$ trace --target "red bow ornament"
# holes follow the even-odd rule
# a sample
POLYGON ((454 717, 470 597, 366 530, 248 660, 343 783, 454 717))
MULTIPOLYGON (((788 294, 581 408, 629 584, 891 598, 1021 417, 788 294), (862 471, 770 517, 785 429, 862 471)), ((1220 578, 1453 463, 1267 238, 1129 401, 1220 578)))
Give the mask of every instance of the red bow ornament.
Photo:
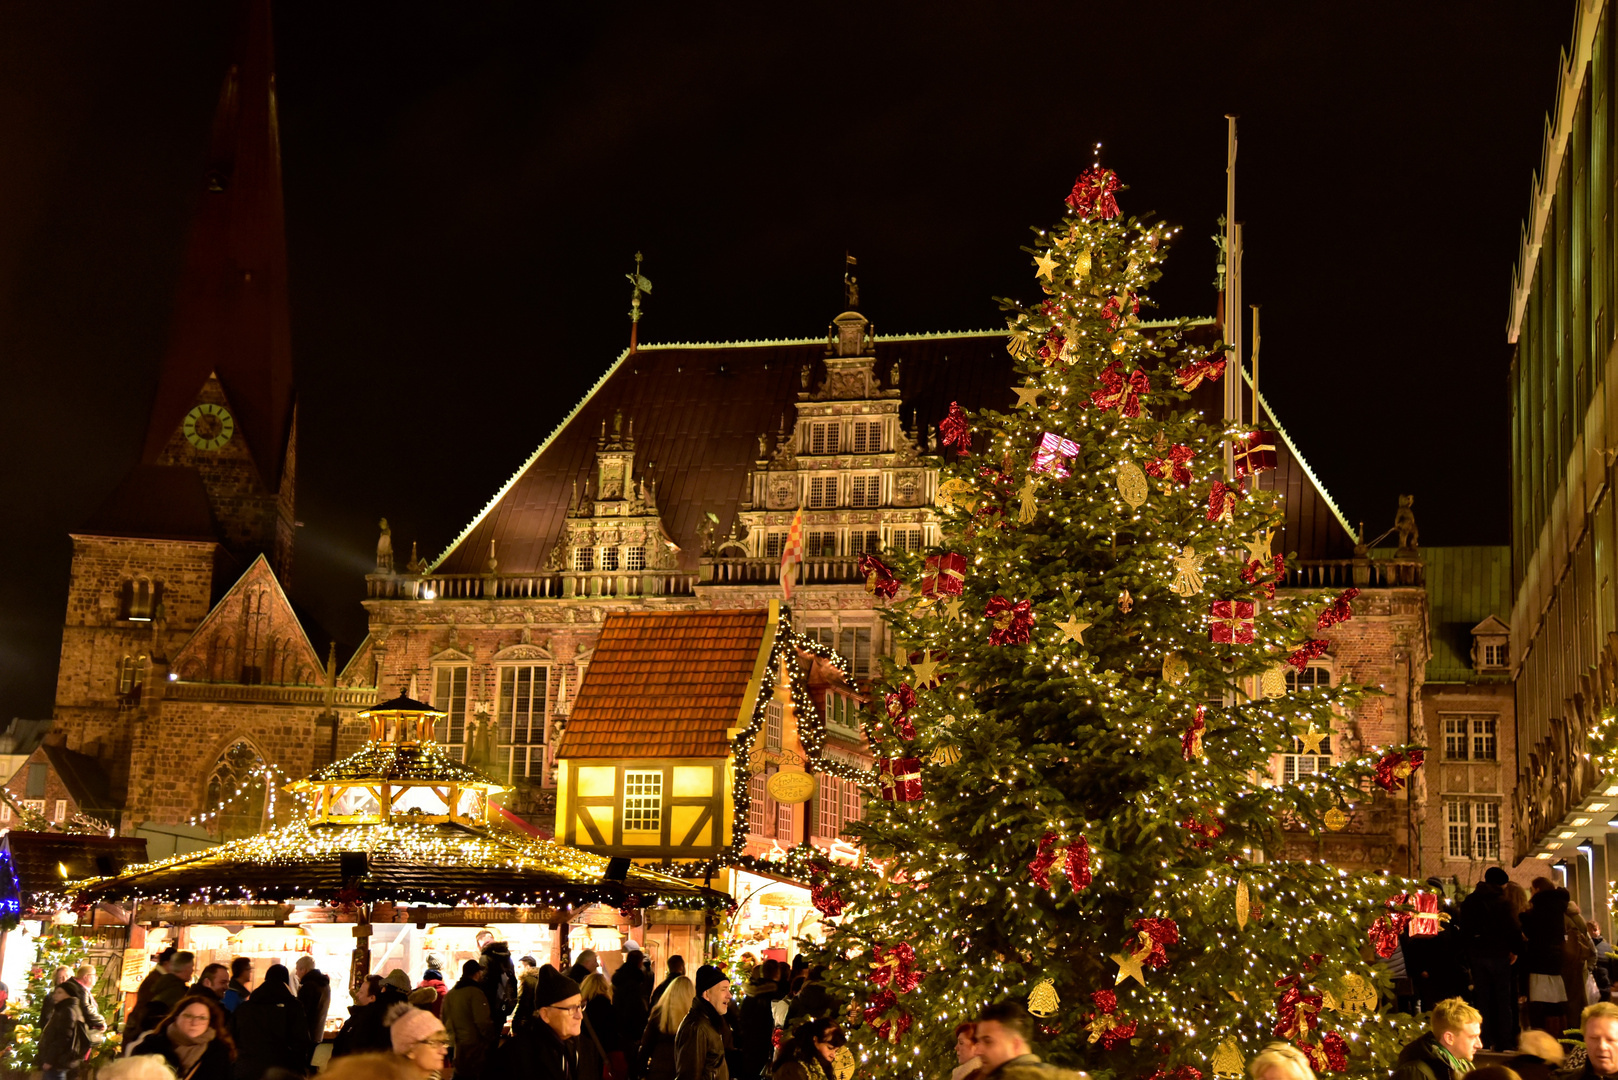
POLYGON ((1227 361, 1222 359, 1201 359, 1176 371, 1175 380, 1181 389, 1188 391, 1196 389, 1205 379, 1210 382, 1218 381, 1224 373, 1227 361))
POLYGON ((1091 992, 1089 996, 1098 1011, 1090 1016, 1087 1029, 1089 1033, 1089 1042, 1093 1044, 1099 1041, 1105 1050, 1112 1050, 1117 1045, 1134 1037, 1137 1030, 1137 1022, 1132 1020, 1125 1022, 1116 1016, 1117 998, 1115 991, 1105 989, 1091 992))
POLYGON ((1193 720, 1182 735, 1182 751, 1184 760, 1190 761, 1194 758, 1202 756, 1205 725, 1206 705, 1199 703, 1193 720))
MULTIPOLYGON (((1064 857, 1064 872, 1074 892, 1087 888, 1092 881, 1089 846, 1086 837, 1080 836, 1068 845, 1064 857)), ((1033 879, 1041 889, 1048 890, 1052 888, 1050 872, 1057 860, 1054 848, 1060 836, 1054 832, 1047 832, 1041 838, 1034 858, 1028 865, 1033 879)))
POLYGON ((1099 218, 1109 220, 1117 216, 1120 211, 1113 193, 1119 188, 1119 181, 1115 172, 1096 165, 1087 170, 1078 177, 1071 192, 1064 201, 1071 210, 1087 218, 1099 218))
MULTIPOLYGON (((1266 599, 1273 601, 1277 584, 1284 574, 1284 555, 1276 552, 1273 556, 1273 578, 1262 582, 1266 599)), ((1266 573, 1265 563, 1259 560, 1252 560, 1242 569, 1241 576, 1244 581, 1250 584, 1258 583, 1259 576, 1266 573)))
POLYGON ((1170 450, 1166 457, 1147 461, 1145 471, 1155 478, 1161 479, 1169 477, 1181 486, 1189 485, 1192 477, 1188 465, 1195 453, 1187 446, 1176 444, 1170 450))
POLYGON ((1182 827, 1202 838, 1194 841, 1193 845, 1198 848, 1206 848, 1211 840, 1216 839, 1224 832, 1223 822, 1210 812, 1206 824, 1195 815, 1180 823, 1182 827))
POLYGON ((1021 600, 1014 603, 1001 596, 995 596, 986 605, 985 618, 991 622, 990 643, 996 645, 1017 644, 1026 643, 1029 639, 1034 618, 1031 612, 1031 603, 1027 600, 1021 600))
POLYGON ((1324 639, 1312 639, 1287 657, 1287 663, 1300 672, 1306 670, 1310 662, 1324 655, 1330 643, 1324 639))
POLYGON ((1155 969, 1165 966, 1168 962, 1165 946, 1178 944, 1179 939, 1177 925, 1173 919, 1148 917, 1134 920, 1133 927, 1138 932, 1141 945, 1150 947, 1149 953, 1142 961, 1144 966, 1155 969))
POLYGON ((918 703, 914 689, 908 684, 901 684, 897 691, 886 693, 884 697, 887 714, 895 729, 905 740, 915 739, 915 729, 907 714, 918 703))
POLYGON ((1424 763, 1424 751, 1416 748, 1407 754, 1395 751, 1385 755, 1378 761, 1375 771, 1375 782, 1386 791, 1394 792, 1403 788, 1407 779, 1424 763))
POLYGON ((1235 476, 1239 479, 1264 471, 1274 470, 1276 466, 1277 437, 1274 433, 1262 431, 1252 431, 1235 437, 1232 441, 1232 445, 1235 476))
POLYGON ((1140 398, 1150 392, 1149 378, 1138 368, 1126 376, 1122 374, 1120 362, 1115 360, 1107 365, 1099 375, 1100 388, 1090 394, 1092 406, 1102 411, 1117 408, 1122 418, 1137 418, 1141 411, 1140 398))
POLYGON ((1370 940, 1379 958, 1388 958, 1398 947, 1398 939, 1404 932, 1411 920, 1413 913, 1398 911, 1397 908, 1408 903, 1409 899, 1408 894, 1400 893, 1392 895, 1385 903, 1387 914, 1378 917, 1373 923, 1368 934, 1370 940))
POLYGON ((1222 480, 1215 480, 1210 490, 1206 518, 1208 522, 1222 521, 1229 522, 1233 520, 1233 508, 1239 496, 1239 489, 1225 484, 1222 480))
POLYGON ((1138 314, 1139 308, 1139 299, 1126 290, 1123 294, 1111 296, 1104 304, 1102 310, 1102 316, 1108 323, 1110 329, 1116 331, 1119 323, 1122 318, 1126 307, 1130 308, 1130 314, 1138 314))
POLYGON ((839 916, 844 910, 845 904, 840 891, 824 885, 811 885, 811 901, 814 907, 823 915, 829 917, 839 916))
POLYGON ((946 416, 939 424, 939 428, 943 445, 956 447, 959 454, 964 457, 971 453, 971 429, 964 412, 957 402, 952 402, 946 416))
POLYGON ((1322 1007, 1323 997, 1318 993, 1305 995, 1302 991, 1301 976, 1290 975, 1274 984, 1285 989, 1277 1003, 1277 1022, 1274 1033, 1284 1038, 1292 1038, 1306 1030, 1319 1027, 1318 1014, 1322 1007))
POLYGON ((1324 629, 1352 619, 1353 615, 1351 601, 1359 595, 1359 588, 1349 588, 1333 600, 1320 614, 1317 619, 1317 629, 1324 629))
POLYGON ((866 591, 885 599, 892 599, 898 593, 899 583, 891 569, 879 558, 867 553, 860 556, 857 563, 857 570, 865 580, 866 591))
POLYGON ((867 979, 872 985, 887 988, 896 994, 904 994, 914 990, 921 980, 921 974, 915 970, 915 952, 908 942, 901 942, 890 947, 874 945, 872 949, 871 971, 867 979))
POLYGON ((1325 1033, 1319 1045, 1299 1041, 1297 1045, 1309 1059, 1314 1070, 1340 1072, 1348 1071, 1348 1043, 1341 1034, 1335 1031, 1325 1033))
POLYGON ((1210 639, 1212 643, 1227 644, 1251 644, 1254 640, 1254 622, 1255 604, 1249 601, 1226 600, 1212 602, 1210 612, 1210 639))
POLYGON ((951 553, 926 556, 924 575, 922 581, 922 594, 927 597, 936 597, 942 595, 959 595, 963 592, 966 561, 964 555, 951 553))
POLYGON ((1040 889, 1048 891, 1051 887, 1050 871, 1057 859, 1053 849, 1059 835, 1054 832, 1047 832, 1040 839, 1034 859, 1027 865, 1033 879, 1040 889))

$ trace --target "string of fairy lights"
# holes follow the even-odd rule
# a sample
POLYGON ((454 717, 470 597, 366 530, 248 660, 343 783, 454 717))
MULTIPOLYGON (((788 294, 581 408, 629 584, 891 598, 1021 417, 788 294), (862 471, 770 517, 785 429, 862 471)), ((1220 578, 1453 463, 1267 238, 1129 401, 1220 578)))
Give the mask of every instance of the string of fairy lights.
MULTIPOLYGON (((1252 556, 1259 539, 1283 526, 1281 495, 1249 484, 1215 514, 1226 445, 1246 428, 1202 423, 1172 381, 1176 368, 1223 355, 1224 343, 1186 344, 1180 328, 1143 330, 1135 315, 1177 229, 1076 211, 1056 230, 1037 230, 1032 254, 1046 298, 1036 306, 1007 301, 1015 372, 1028 381, 1014 411, 976 414, 979 443, 945 472, 959 496, 945 509, 944 551, 966 552, 969 570, 954 610, 917 595, 888 606, 899 661, 883 658, 882 688, 913 687, 915 738, 873 724, 873 752, 916 755, 924 762, 918 799, 872 801, 854 830, 870 860, 823 870, 850 903, 810 958, 828 963, 835 990, 866 1010, 853 1040, 865 1073, 923 1077, 952 1067, 953 1028, 990 1001, 1010 996, 1058 1003, 1041 1011, 1041 1053, 1062 1063, 1161 1080, 1238 1075, 1263 1045, 1283 1036, 1319 1055, 1319 1071, 1371 1073, 1410 1037, 1409 1025, 1347 1004, 1354 981, 1387 990, 1387 972, 1362 960, 1368 926, 1413 884, 1385 874, 1352 874, 1323 858, 1326 815, 1375 802, 1367 789, 1387 749, 1355 744, 1351 720, 1365 690, 1341 685, 1267 695, 1256 689, 1281 660, 1311 638, 1326 592, 1287 589, 1270 598, 1244 570, 1257 561, 1275 584, 1281 573, 1252 556), (1077 891, 1060 872, 1041 885, 1030 872, 1029 857, 1048 834, 1086 841, 1091 882, 1077 891), (1320 773, 1277 778, 1270 767, 1300 731, 1336 731, 1346 744, 1320 773), (1188 450, 1193 483, 1163 476, 1141 503, 1125 498, 1119 462, 1162 461, 1175 446, 1188 450), (1252 644, 1210 644, 1210 600, 1253 599, 1252 644), (991 644, 990 595, 1032 602, 1034 622, 1024 643, 991 644), (901 942, 915 950, 919 987, 882 995, 877 955, 901 942), (1073 443, 1069 478, 1033 470, 1029 456, 1047 432, 1073 443), (1149 397, 1139 417, 1094 400, 1111 373, 1149 397), (1176 928, 1161 965, 1136 945, 1137 921, 1176 928), (1201 580, 1184 595, 1170 587, 1190 549, 1201 580), (1187 725, 1200 705, 1208 707, 1200 754, 1190 752, 1187 725), (907 655, 941 663, 936 687, 907 655), (1018 481, 1029 479, 1032 511, 1018 514, 1018 481), (1113 1023, 1135 1025, 1127 1038, 1099 1040, 1113 1023), (1189 674, 1176 682, 1165 663, 1178 654, 1189 674), (954 760, 929 753, 946 744, 960 748, 954 760)), ((914 582, 932 552, 895 557, 894 574, 914 582)))

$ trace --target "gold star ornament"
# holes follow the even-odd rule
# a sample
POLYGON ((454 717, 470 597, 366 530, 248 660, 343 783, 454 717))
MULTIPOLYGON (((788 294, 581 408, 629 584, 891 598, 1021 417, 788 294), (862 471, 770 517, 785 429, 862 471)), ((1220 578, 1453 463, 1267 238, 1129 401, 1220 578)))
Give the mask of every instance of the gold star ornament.
POLYGON ((1064 634, 1064 641, 1074 641, 1084 646, 1083 635, 1084 631, 1094 624, 1087 622, 1079 621, 1076 616, 1071 616, 1064 622, 1055 623, 1056 627, 1064 634))
POLYGON ((1045 253, 1035 255, 1035 261, 1039 268, 1036 277, 1042 277, 1048 280, 1053 280, 1053 273, 1059 261, 1045 253))
POLYGON ((925 650, 921 662, 912 660, 910 664, 915 676, 915 684, 919 687, 926 687, 937 681, 939 668, 941 661, 932 658, 930 650, 925 650))
POLYGON ((1043 392, 1043 388, 1031 379, 1021 387, 1011 387, 1018 399, 1014 407, 1019 409, 1037 407, 1037 396, 1043 392))
POLYGON ((1316 730, 1311 722, 1307 731, 1297 736, 1302 744, 1303 752, 1314 755, 1322 754, 1321 745, 1323 741, 1330 733, 1316 730))
POLYGON ((1151 945, 1143 942, 1139 950, 1128 954, 1120 953, 1111 955, 1111 959, 1120 966, 1116 976, 1115 985, 1121 984, 1128 978, 1134 978, 1141 986, 1145 986, 1143 963, 1151 953, 1151 945))
POLYGON ((1249 557, 1249 561, 1256 561, 1267 564, 1271 559, 1272 549, 1273 530, 1266 529, 1257 531, 1253 534, 1253 538, 1247 545, 1249 557))
POLYGON ((958 597, 945 601, 944 608, 944 616, 946 620, 958 623, 964 623, 963 613, 964 601, 958 597))

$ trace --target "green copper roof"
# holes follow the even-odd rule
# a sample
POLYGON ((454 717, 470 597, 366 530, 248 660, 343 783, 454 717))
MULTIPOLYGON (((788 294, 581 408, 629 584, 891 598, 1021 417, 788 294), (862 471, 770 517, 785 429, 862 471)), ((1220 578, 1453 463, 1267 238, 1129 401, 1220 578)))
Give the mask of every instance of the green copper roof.
POLYGON ((1425 674, 1428 682, 1467 682, 1475 678, 1471 663, 1472 629, 1493 614, 1509 625, 1511 606, 1511 559, 1509 546, 1459 546, 1455 547, 1422 547, 1431 623, 1431 651, 1425 674))

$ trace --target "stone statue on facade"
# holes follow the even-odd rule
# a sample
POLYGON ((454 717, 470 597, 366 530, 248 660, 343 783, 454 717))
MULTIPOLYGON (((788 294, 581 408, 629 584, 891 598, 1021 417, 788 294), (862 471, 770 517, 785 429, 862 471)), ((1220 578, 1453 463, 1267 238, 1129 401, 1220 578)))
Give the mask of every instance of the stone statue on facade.
POLYGON ((376 548, 377 574, 392 574, 394 570, 393 551, 390 528, 386 518, 382 518, 379 523, 380 533, 376 548))
POLYGON ((1416 554, 1418 547, 1419 532, 1414 514, 1411 508, 1413 503, 1413 495, 1399 495, 1399 504, 1394 527, 1399 535, 1399 547, 1398 552, 1400 556, 1412 556, 1416 554))

